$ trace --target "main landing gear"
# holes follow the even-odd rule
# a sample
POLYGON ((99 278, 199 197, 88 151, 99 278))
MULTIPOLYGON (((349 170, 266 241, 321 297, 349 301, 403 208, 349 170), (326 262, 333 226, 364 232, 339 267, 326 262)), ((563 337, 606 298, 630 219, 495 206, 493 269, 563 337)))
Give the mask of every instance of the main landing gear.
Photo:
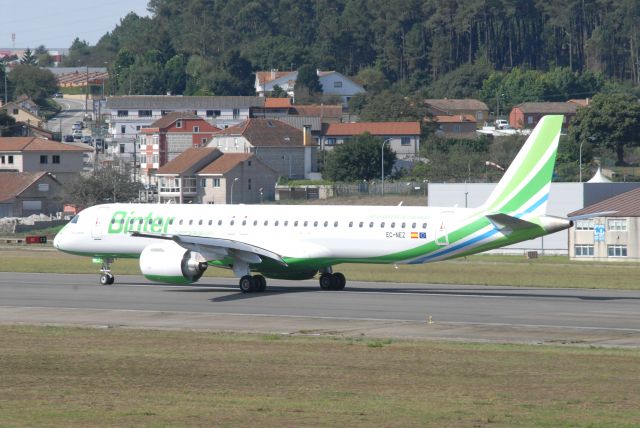
POLYGON ((330 272, 322 273, 319 279, 319 283, 322 290, 344 290, 346 283, 346 279, 343 274, 338 272, 334 273, 330 272))
POLYGON ((101 274, 99 281, 99 285, 111 285, 114 283, 115 279, 114 275, 111 272, 110 265, 114 260, 110 258, 104 258, 103 261, 102 266, 100 270, 101 274))
POLYGON ((253 276, 249 275, 245 275, 240 278, 239 283, 239 287, 241 292, 245 293, 260 292, 264 292, 266 289, 266 280, 264 276, 260 275, 255 275, 253 276))

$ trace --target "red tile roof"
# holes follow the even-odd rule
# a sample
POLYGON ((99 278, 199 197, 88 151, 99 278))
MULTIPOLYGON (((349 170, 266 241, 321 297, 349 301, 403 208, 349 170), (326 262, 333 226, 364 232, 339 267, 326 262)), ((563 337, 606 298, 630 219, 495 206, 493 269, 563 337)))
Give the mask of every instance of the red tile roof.
POLYGON ((194 171, 198 169, 199 164, 204 165, 222 155, 222 154, 217 148, 207 147, 200 147, 196 148, 189 148, 175 158, 164 165, 157 170, 157 174, 181 174, 193 169, 194 171))
POLYGON ((294 72, 288 71, 260 71, 255 73, 257 77, 259 85, 262 85, 271 81, 287 75, 294 72))
POLYGON ((514 106, 514 109, 518 109, 525 113, 555 114, 575 114, 577 109, 578 105, 574 103, 562 102, 527 102, 514 106))
POLYGON ((288 108, 292 107, 291 100, 291 99, 287 97, 288 98, 266 98, 265 101, 265 108, 288 108))
POLYGON ((214 145, 216 136, 221 136, 240 135, 246 138, 251 145, 261 147, 283 146, 290 147, 303 146, 303 131, 285 123, 274 119, 252 118, 241 123, 223 130, 214 136, 214 145))
POLYGON ((178 120, 183 119, 199 119, 204 120, 198 116, 192 113, 184 112, 171 112, 162 117, 151 124, 150 127, 155 128, 159 128, 159 129, 168 127, 178 120))
POLYGON ((56 141, 44 139, 36 137, 0 137, 0 151, 5 151, 19 152, 23 151, 28 152, 46 152, 70 151, 81 152, 90 152, 94 150, 88 147, 86 148, 70 144, 61 143, 56 141))
POLYGON ((206 166, 206 167, 199 171, 198 170, 198 174, 224 174, 236 167, 239 164, 253 157, 253 154, 241 153, 225 153, 206 166))
POLYGON ((425 103, 443 111, 448 112, 452 110, 488 110, 487 105, 483 102, 479 100, 473 99, 449 99, 445 98, 443 99, 425 99, 424 101, 425 103))
POLYGON ((401 135, 420 135, 420 122, 415 122, 369 122, 347 123, 332 123, 328 125, 325 134, 327 136, 344 136, 359 135, 366 132, 374 136, 401 135))
POLYGON ((23 192, 30 186, 41 178, 42 176, 47 175, 47 172, 0 172, 0 202, 10 200, 23 192))
POLYGON ((606 217, 640 217, 640 187, 635 189, 618 195, 581 209, 568 214, 569 217, 590 214, 612 211, 617 211, 614 213, 606 215, 606 217))

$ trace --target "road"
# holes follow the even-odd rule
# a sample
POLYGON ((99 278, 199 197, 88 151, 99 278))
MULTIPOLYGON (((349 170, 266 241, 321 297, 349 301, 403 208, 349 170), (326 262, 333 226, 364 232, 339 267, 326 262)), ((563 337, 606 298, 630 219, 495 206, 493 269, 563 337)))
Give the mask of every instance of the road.
POLYGON ((47 126, 50 131, 59 132, 62 128, 62 135, 68 135, 72 134, 72 127, 73 123, 83 120, 85 112, 85 105, 84 101, 69 99, 64 99, 56 98, 55 101, 62 107, 62 111, 54 118, 48 121, 47 126))
POLYGON ((206 278, 197 286, 167 286, 151 283, 139 276, 118 276, 116 286, 98 286, 94 275, 0 273, 0 323, 30 323, 200 329, 291 334, 335 334, 345 336, 390 337, 521 343, 559 343, 640 347, 640 292, 599 290, 553 289, 411 284, 390 284, 351 282, 345 291, 320 291, 316 281, 287 282, 271 280, 267 293, 239 294, 235 279, 206 278))

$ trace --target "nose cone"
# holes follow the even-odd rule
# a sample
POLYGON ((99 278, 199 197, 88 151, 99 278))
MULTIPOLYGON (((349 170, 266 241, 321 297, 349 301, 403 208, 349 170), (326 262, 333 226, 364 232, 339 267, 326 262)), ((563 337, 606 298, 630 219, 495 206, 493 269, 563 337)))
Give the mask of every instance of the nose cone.
POLYGON ((59 249, 60 249, 61 239, 61 233, 59 233, 54 237, 53 244, 54 248, 59 249))

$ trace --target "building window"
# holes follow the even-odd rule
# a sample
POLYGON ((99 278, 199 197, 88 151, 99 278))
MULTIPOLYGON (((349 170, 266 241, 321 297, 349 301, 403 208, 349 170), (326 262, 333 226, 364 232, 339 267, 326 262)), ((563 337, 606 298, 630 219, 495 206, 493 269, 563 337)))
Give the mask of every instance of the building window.
POLYGON ((169 110, 161 110, 161 116, 165 116, 173 111, 169 110))
POLYGON ((220 178, 214 178, 213 181, 213 187, 220 187, 220 178))
POLYGON ((181 120, 177 120, 176 123, 176 128, 182 128, 182 122, 181 120))
POLYGON ((4 155, 0 155, 0 164, 5 164, 5 157, 4 155))
POLYGON ((52 155, 52 163, 55 164, 60 164, 60 155, 52 155))
POLYGON ((41 155, 40 158, 40 164, 48 164, 48 156, 46 155, 41 155))
POLYGON ((128 117, 128 110, 118 110, 117 112, 117 116, 120 117, 128 117))
POLYGON ((344 83, 340 81, 336 81, 333 86, 335 87, 333 88, 342 88, 343 84, 344 83))
POLYGON ((401 145, 404 146, 409 146, 411 142, 411 141, 410 137, 401 137, 401 145))
POLYGON ((531 125, 532 123, 533 125, 533 116, 527 116, 527 123, 531 125))
POLYGON ((479 120, 483 120, 484 118, 484 116, 483 111, 477 111, 476 115, 476 119, 479 120))
POLYGON ((201 145, 204 146, 206 145, 207 141, 207 139, 205 138, 201 138, 201 145))
POLYGON ((590 257, 594 256, 594 245, 575 245, 575 256, 578 257, 590 257))
POLYGON ((594 219, 583 219, 581 220, 577 220, 575 224, 576 231, 577 230, 594 230, 594 219))
POLYGON ((38 191, 43 192, 48 192, 49 190, 49 184, 47 183, 39 183, 38 186, 38 191))
POLYGON ((13 115, 17 115, 19 112, 20 111, 16 108, 17 109, 13 109, 13 115))
POLYGON ((335 145, 336 143, 336 138, 328 138, 327 141, 327 145, 335 145))
POLYGON ((627 257, 627 246, 625 245, 608 245, 608 256, 611 257, 627 257))
POLYGON ((252 161, 250 159, 247 163, 248 166, 250 167, 252 165, 252 161))
POLYGON ((142 164, 146 164, 147 162, 147 154, 145 153, 141 153, 140 156, 140 163, 142 164))
POLYGON ((127 126, 123 125, 121 127, 121 134, 125 134, 126 132, 126 127, 127 126))
POLYGON ((248 190, 252 190, 252 180, 253 179, 249 178, 247 184, 248 182, 248 190))
POLYGON ((199 126, 194 126, 193 128, 193 132, 196 133, 200 132, 199 126))
POLYGON ((139 110, 138 112, 138 116, 141 117, 151 117, 152 115, 152 111, 150 110, 139 110))
POLYGON ((120 154, 124 154, 125 152, 125 144, 120 144, 119 147, 119 152, 120 154))
POLYGON ((8 158, 8 162, 6 163, 10 164, 13 164, 14 162, 14 157, 13 155, 9 155, 8 158))
POLYGON ((627 220, 625 219, 608 219, 607 222, 608 230, 611 231, 627 231, 627 220))
POLYGON ((157 164, 159 163, 159 154, 153 154, 152 159, 152 163, 157 164))
POLYGON ((141 125, 137 125, 136 127, 136 131, 140 131, 141 129, 141 125))
POLYGON ((458 124, 454 124, 453 127, 453 132, 458 133, 462 132, 461 131, 461 126, 458 124))
POLYGON ((240 114, 240 110, 236 108, 234 108, 232 112, 233 116, 234 119, 239 117, 240 114))
POLYGON ((203 188, 207 186, 207 180, 206 178, 202 178, 200 184, 202 188, 203 188))
POLYGON ((214 113, 214 111, 212 110, 206 110, 206 117, 213 117, 214 113))

